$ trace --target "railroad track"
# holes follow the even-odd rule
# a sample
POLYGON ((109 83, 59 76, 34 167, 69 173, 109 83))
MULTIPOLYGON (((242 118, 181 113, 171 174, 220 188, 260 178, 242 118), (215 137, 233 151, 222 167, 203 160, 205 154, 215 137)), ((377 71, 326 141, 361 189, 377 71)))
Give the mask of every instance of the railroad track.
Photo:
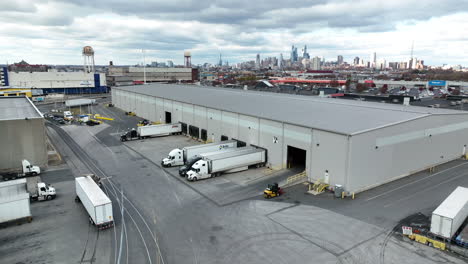
MULTIPOLYGON (((47 123, 45 124, 54 130, 74 153, 77 157, 88 169, 92 173, 102 178, 103 182, 104 190, 109 197, 113 200, 113 203, 118 205, 120 216, 123 209, 123 218, 114 219, 115 221, 119 220, 129 219, 131 223, 137 231, 139 238, 142 242, 146 252, 145 252, 147 263, 165 264, 158 242, 154 233, 150 227, 147 220, 130 199, 126 196, 115 182, 109 178, 107 174, 95 163, 93 158, 87 153, 75 142, 71 136, 55 124, 47 123)), ((121 221, 121 239, 117 239, 117 233, 116 228, 113 228, 114 232, 114 243, 115 247, 114 258, 114 263, 129 263, 129 256, 128 229, 126 221, 121 221), (124 257, 121 255, 123 250, 125 250, 124 257), (118 240, 121 240, 119 244, 118 240)))

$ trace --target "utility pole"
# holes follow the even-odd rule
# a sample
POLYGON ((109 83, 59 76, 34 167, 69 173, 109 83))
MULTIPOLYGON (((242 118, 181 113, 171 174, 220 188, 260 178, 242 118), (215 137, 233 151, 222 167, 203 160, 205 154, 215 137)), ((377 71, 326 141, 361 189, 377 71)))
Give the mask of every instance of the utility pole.
POLYGON ((145 54, 145 50, 143 49, 142 48, 143 58, 144 74, 144 84, 146 84, 146 69, 145 54))

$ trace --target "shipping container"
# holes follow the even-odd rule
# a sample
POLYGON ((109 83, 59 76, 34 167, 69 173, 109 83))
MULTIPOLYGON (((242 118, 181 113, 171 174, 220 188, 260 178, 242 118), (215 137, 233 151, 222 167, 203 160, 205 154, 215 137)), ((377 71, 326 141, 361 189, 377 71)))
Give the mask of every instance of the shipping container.
POLYGON ((430 231, 434 234, 448 239, 450 240, 464 222, 468 215, 468 188, 461 187, 459 186, 442 202, 432 214, 430 231))
POLYGON ((91 222, 100 228, 104 228, 113 226, 113 220, 112 202, 90 176, 82 177, 75 178, 75 182, 77 199, 76 200, 81 202, 85 208, 89 215, 91 222))

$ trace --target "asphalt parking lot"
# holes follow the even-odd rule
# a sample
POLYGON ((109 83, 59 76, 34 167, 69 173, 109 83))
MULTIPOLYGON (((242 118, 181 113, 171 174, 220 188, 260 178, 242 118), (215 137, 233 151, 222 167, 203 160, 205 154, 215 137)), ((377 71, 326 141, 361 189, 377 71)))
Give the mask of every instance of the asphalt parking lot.
MULTIPOLYGON (((187 181, 185 178, 179 176, 178 171, 178 167, 170 167, 168 168, 161 168, 169 175, 179 180, 218 205, 225 205, 250 198, 261 196, 265 187, 270 183, 277 182, 284 182, 288 177, 301 172, 296 170, 284 170, 274 171, 265 167, 257 168, 249 168, 249 170, 233 173, 224 174, 219 177, 205 179, 194 182, 187 181)), ((160 166, 161 160, 166 157, 172 149, 196 145, 202 143, 183 135, 168 136, 151 138, 140 140, 129 141, 124 143, 127 147, 151 162, 156 166, 160 166)))
POLYGON ((74 202, 75 194, 74 176, 70 170, 61 166, 56 171, 54 167, 49 167, 49 171, 45 171, 41 176, 42 180, 56 188, 57 196, 54 200, 35 202, 31 203, 32 222, 19 225, 11 225, 0 230, 0 263, 71 263, 70 259, 75 263, 82 263, 95 261, 91 263, 103 263, 111 252, 110 232, 100 232, 98 244, 94 239, 97 234, 97 229, 89 224, 87 213, 82 205, 74 202), (92 254, 98 250, 99 254, 92 254))

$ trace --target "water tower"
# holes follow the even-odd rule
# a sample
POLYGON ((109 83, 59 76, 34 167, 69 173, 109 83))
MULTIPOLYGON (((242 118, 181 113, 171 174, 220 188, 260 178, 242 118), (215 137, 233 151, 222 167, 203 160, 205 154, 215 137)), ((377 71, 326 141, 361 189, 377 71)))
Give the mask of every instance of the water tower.
POLYGON ((191 55, 190 51, 185 51, 184 54, 184 63, 185 67, 190 68, 191 68, 191 55))
POLYGON ((94 74, 95 70, 94 53, 94 52, 93 48, 90 46, 85 46, 83 49, 82 53, 84 60, 84 71, 88 73, 93 72, 94 74))

